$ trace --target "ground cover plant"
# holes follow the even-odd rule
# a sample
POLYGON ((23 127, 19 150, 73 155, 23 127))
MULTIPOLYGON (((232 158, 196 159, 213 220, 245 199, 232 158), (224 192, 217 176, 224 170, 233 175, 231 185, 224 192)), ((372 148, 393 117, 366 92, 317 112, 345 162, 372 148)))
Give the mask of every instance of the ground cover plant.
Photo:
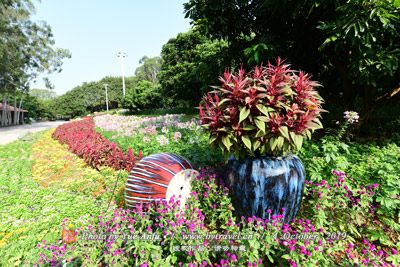
MULTIPOLYGON (((50 142, 48 134, 44 137, 40 134, 31 135, 5 146, 0 146, 0 196, 1 200, 0 207, 1 212, 0 219, 0 266, 31 266, 41 251, 36 245, 44 239, 53 242, 59 240, 61 232, 60 224, 65 218, 69 218, 79 226, 86 216, 95 215, 106 209, 108 202, 107 194, 104 194, 104 198, 97 199, 91 196, 97 189, 97 185, 93 190, 85 190, 81 192, 71 189, 75 188, 61 185, 66 181, 59 181, 46 187, 41 186, 33 177, 32 168, 36 165, 37 171, 45 168, 36 164, 51 165, 52 156, 46 151, 48 162, 41 159, 36 163, 33 153, 38 154, 38 147, 31 149, 35 142, 44 142, 43 138, 50 142)), ((66 164, 72 164, 75 169, 74 174, 90 173, 94 171, 91 167, 78 164, 74 165, 73 154, 64 158, 66 164)), ((55 153, 56 148, 51 152, 57 161, 57 154, 69 153, 64 147, 60 145, 64 151, 55 153)), ((105 178, 111 180, 115 180, 113 175, 108 174, 105 178)), ((71 179, 75 178, 60 175, 60 178, 71 179)), ((115 207, 112 201, 110 207, 115 207)))
MULTIPOLYGON (((303 159, 309 179, 315 182, 320 182, 325 179, 332 169, 337 168, 348 173, 349 176, 354 178, 354 182, 362 182, 367 185, 379 184, 376 196, 377 212, 380 216, 380 220, 388 227, 399 232, 400 230, 400 179, 399 175, 400 171, 400 146, 396 142, 388 140, 380 143, 373 142, 365 143, 349 142, 349 130, 357 124, 358 115, 353 113, 353 117, 348 115, 352 113, 345 113, 342 122, 338 122, 338 129, 331 131, 331 134, 324 136, 319 142, 315 143, 307 142, 300 154, 303 159)), ((374 234, 376 238, 383 240, 388 238, 383 229, 378 229, 374 234)))
MULTIPOLYGON (((54 187, 63 188, 67 190, 98 198, 100 200, 105 201, 109 199, 116 182, 118 179, 117 192, 123 191, 127 175, 127 171, 117 171, 106 166, 100 166, 99 170, 89 167, 85 161, 74 154, 68 151, 68 146, 60 143, 51 137, 55 130, 51 130, 44 133, 32 146, 32 156, 35 160, 32 166, 32 178, 44 187, 54 187)), ((119 196, 118 201, 123 200, 123 196, 119 196)))

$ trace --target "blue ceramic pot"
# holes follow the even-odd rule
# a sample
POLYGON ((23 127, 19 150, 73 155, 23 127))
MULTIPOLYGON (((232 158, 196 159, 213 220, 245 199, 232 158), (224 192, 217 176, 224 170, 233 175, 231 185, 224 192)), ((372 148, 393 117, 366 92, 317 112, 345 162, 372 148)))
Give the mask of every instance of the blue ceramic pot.
POLYGON ((273 214, 284 214, 284 221, 288 222, 294 219, 300 207, 303 191, 305 176, 305 172, 304 167, 300 159, 294 155, 289 155, 285 157, 255 157, 240 161, 231 158, 225 168, 224 183, 230 190, 235 211, 238 218, 242 216, 248 217, 255 216, 265 219, 269 219, 273 214), (266 212, 271 209, 271 213, 266 212))

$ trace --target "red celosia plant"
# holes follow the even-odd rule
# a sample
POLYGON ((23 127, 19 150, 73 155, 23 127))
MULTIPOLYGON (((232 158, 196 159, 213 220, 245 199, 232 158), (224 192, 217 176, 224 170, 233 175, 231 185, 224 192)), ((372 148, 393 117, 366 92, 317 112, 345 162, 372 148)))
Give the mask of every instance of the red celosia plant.
POLYGON ((285 64, 278 57, 276 66, 269 63, 267 67, 257 66, 248 74, 241 68, 236 74, 226 71, 220 79, 222 86, 212 86, 215 90, 204 96, 200 108, 200 117, 203 125, 210 133, 210 144, 218 144, 227 156, 232 154, 237 158, 243 158, 249 155, 280 155, 300 149, 304 138, 310 138, 313 131, 323 127, 319 119, 322 111, 321 105, 323 101, 315 89, 320 86, 317 82, 310 80, 310 76, 301 71, 297 72, 291 70, 289 65, 285 64))
MULTIPOLYGON (((82 120, 68 123, 59 126, 53 134, 53 138, 58 139, 62 144, 67 144, 71 152, 83 158, 87 164, 97 169, 100 166, 107 166, 118 170, 123 169, 130 171, 136 162, 136 158, 130 147, 126 153, 114 143, 111 142, 95 131, 95 127, 93 119, 91 117, 87 117, 82 120)), ((139 151, 139 160, 143 154, 139 151)))

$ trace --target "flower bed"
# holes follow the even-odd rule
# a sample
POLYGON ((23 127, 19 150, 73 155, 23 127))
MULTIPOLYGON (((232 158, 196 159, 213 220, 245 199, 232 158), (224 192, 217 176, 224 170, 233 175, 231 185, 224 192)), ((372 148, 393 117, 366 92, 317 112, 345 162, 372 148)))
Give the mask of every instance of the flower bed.
POLYGON ((246 218, 236 221, 233 216, 231 203, 226 189, 218 187, 215 182, 216 176, 209 170, 203 169, 193 185, 194 190, 184 210, 179 210, 179 203, 173 200, 161 202, 145 211, 138 205, 135 211, 117 209, 112 213, 106 213, 91 218, 81 227, 77 229, 78 241, 72 245, 52 244, 43 243, 38 246, 44 250, 37 262, 41 265, 48 263, 54 266, 63 262, 79 262, 84 266, 94 266, 100 264, 104 266, 264 266, 397 266, 399 259, 395 245, 386 245, 376 240, 366 238, 365 231, 355 217, 362 216, 368 223, 379 219, 371 206, 371 196, 375 193, 376 186, 348 188, 348 178, 341 172, 333 172, 333 179, 337 183, 329 185, 326 181, 316 184, 307 181, 306 196, 310 204, 303 209, 298 219, 289 225, 279 222, 283 215, 273 216, 265 220, 254 217, 246 218), (217 240, 217 234, 223 235, 217 240), (341 207, 337 211, 333 207, 341 207), (149 238, 144 238, 143 233, 149 238), (240 234, 242 238, 235 236, 240 234))
MULTIPOLYGON (((112 189, 118 176, 126 178, 128 173, 124 171, 121 173, 108 167, 100 167, 98 171, 89 166, 80 158, 76 155, 70 152, 61 144, 56 140, 52 139, 51 136, 54 130, 50 130, 43 134, 36 143, 32 145, 32 155, 35 160, 32 169, 32 175, 34 180, 44 187, 50 187, 54 186, 59 189, 61 188, 75 192, 80 192, 85 195, 99 198, 106 202, 110 197, 112 189)), ((118 186, 118 191, 123 191, 125 179, 121 179, 118 186)), ((116 200, 122 204, 121 198, 116 200)))
POLYGON ((188 120, 184 115, 168 115, 156 117, 143 117, 129 116, 107 115, 97 116, 94 118, 95 124, 103 136, 113 142, 116 142, 120 147, 126 151, 130 146, 136 151, 143 151, 143 155, 146 156, 155 153, 166 152, 175 153, 185 157, 197 166, 214 165, 222 161, 222 153, 217 150, 211 150, 208 144, 208 136, 199 125, 199 120, 193 118, 188 120))
MULTIPOLYGON (((48 242, 55 242, 61 237, 60 222, 67 217, 78 224, 90 215, 96 215, 105 210, 108 204, 108 198, 96 199, 91 196, 92 191, 85 194, 57 186, 42 187, 32 178, 32 169, 37 163, 38 148, 34 148, 35 152, 32 151, 32 145, 39 137, 41 139, 42 133, 37 133, 26 136, 22 139, 5 146, 0 146, 0 194, 1 202, 0 209, 1 213, 0 220, 0 266, 32 266, 41 251, 36 245, 44 239, 48 242)), ((65 157, 64 164, 71 164, 69 160, 65 157)), ((97 172, 86 165, 85 168, 97 172)), ((116 208, 112 202, 110 207, 116 208)), ((67 175, 62 177, 67 179, 67 175)), ((68 153, 64 147, 63 150, 68 153)))
MULTIPOLYGON (((53 138, 57 139, 62 143, 68 145, 70 151, 83 158, 87 164, 97 169, 101 166, 107 166, 118 170, 123 169, 130 171, 135 163, 136 159, 135 155, 133 153, 131 148, 128 148, 126 153, 114 143, 109 141, 100 134, 95 131, 95 127, 93 119, 90 117, 83 118, 85 119, 64 124, 58 127, 54 133, 53 138)), ((141 152, 139 152, 139 158, 142 157, 141 152)))

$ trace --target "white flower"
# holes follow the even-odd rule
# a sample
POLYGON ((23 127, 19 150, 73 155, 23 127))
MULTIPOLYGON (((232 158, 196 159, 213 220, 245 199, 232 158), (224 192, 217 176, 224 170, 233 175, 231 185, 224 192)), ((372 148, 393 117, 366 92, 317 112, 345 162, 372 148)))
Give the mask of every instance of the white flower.
POLYGON ((160 135, 156 137, 156 141, 162 146, 167 145, 169 144, 169 140, 163 135, 160 135))
POLYGON ((177 131, 179 132, 175 132, 174 135, 174 141, 179 141, 182 137, 182 136, 181 132, 177 131))
POLYGON ((149 137, 145 136, 143 138, 143 142, 146 143, 150 142, 151 140, 149 137))
POLYGON ((167 133, 168 131, 169 130, 165 127, 162 127, 162 131, 161 129, 162 133, 167 133))
POLYGON ((345 111, 344 113, 344 117, 347 121, 348 123, 353 124, 358 122, 359 118, 359 114, 357 112, 353 111, 345 111))

